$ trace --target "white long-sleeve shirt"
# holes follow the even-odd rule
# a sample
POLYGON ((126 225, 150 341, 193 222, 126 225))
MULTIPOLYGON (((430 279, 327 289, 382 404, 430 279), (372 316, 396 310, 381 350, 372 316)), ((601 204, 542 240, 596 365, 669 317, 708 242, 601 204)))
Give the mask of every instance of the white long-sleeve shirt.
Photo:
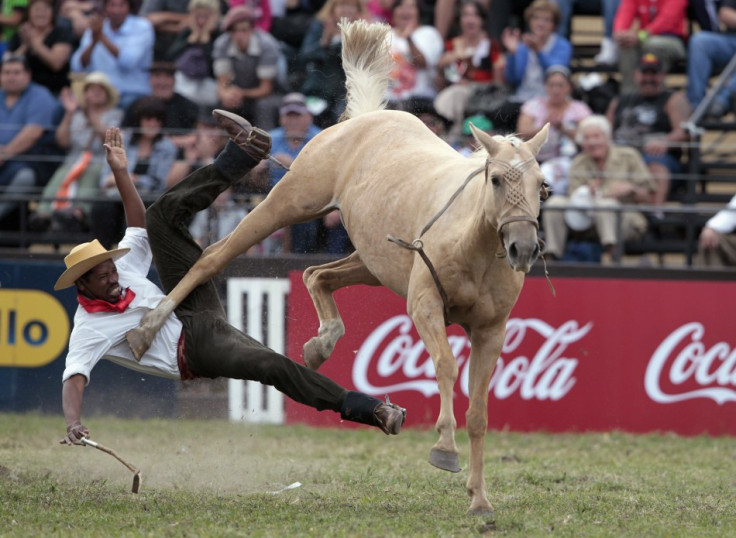
POLYGON ((125 367, 148 374, 175 379, 181 379, 177 361, 177 347, 182 329, 182 322, 172 313, 156 336, 150 348, 142 357, 140 363, 136 361, 125 338, 126 332, 138 326, 144 314, 156 307, 165 296, 164 292, 146 277, 153 261, 146 230, 142 228, 128 228, 119 246, 132 249, 115 262, 121 287, 133 289, 135 297, 124 313, 102 312, 89 313, 80 304, 74 316, 74 326, 70 339, 63 381, 76 374, 83 374, 89 383, 91 370, 103 357, 125 367))
POLYGON ((727 209, 720 211, 707 221, 706 226, 720 233, 727 234, 736 231, 736 195, 734 195, 727 205, 727 209))

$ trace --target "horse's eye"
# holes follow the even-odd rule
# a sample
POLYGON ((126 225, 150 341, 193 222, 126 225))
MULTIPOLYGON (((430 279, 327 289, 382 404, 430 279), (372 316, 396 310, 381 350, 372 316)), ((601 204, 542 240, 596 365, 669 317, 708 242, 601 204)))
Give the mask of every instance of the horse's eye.
POLYGON ((491 182, 494 187, 499 187, 501 184, 500 178, 497 175, 493 174, 491 176, 491 182))

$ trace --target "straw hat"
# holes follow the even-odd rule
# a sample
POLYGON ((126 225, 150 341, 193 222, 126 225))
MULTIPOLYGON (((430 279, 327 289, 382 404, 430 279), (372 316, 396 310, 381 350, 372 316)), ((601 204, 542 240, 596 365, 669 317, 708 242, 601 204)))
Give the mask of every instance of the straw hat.
POLYGON ((109 251, 105 249, 97 239, 75 246, 64 259, 65 264, 67 268, 59 278, 54 286, 54 290, 59 290, 67 288, 71 286, 82 276, 97 265, 108 259, 114 260, 119 258, 128 252, 129 248, 114 249, 109 251))
POLYGON ((119 98, 119 93, 105 73, 99 71, 95 71, 88 74, 80 80, 74 80, 72 84, 73 89, 78 102, 83 106, 84 104, 84 93, 88 85, 93 84, 97 84, 101 86, 106 90, 108 97, 108 107, 113 108, 118 104, 119 98))

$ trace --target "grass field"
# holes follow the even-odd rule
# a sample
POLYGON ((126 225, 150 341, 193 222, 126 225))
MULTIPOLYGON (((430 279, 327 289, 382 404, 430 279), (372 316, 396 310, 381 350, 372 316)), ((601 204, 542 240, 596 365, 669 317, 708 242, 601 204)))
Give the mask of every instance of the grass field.
MULTIPOLYGON (((131 494, 132 473, 112 457, 89 447, 64 447, 57 444, 64 426, 62 417, 0 414, 0 536, 339 536, 362 537, 405 536, 736 536, 736 439, 724 438, 610 434, 551 435, 490 432, 486 444, 486 476, 496 518, 467 517, 466 472, 452 474, 433 468, 425 461, 437 435, 432 431, 406 429, 399 437, 388 437, 373 429, 331 429, 238 425, 220 421, 90 419, 85 422, 96 439, 142 469, 143 481, 140 494, 131 494), (278 492, 296 481, 302 486, 278 492)), ((464 431, 457 432, 463 466, 467 461, 467 438, 464 431)))

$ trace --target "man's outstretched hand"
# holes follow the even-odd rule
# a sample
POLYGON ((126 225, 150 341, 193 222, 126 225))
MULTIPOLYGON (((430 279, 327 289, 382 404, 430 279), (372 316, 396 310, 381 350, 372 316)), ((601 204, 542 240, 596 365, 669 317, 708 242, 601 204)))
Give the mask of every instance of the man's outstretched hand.
POLYGON ((127 158, 124 146, 123 137, 120 129, 116 127, 107 128, 104 145, 107 161, 112 171, 121 170, 127 170, 127 158))
POLYGON ((70 446, 76 444, 78 444, 81 440, 83 438, 89 437, 89 431, 84 425, 80 424, 75 424, 75 425, 67 427, 67 434, 64 438, 60 440, 60 444, 65 444, 70 446))

